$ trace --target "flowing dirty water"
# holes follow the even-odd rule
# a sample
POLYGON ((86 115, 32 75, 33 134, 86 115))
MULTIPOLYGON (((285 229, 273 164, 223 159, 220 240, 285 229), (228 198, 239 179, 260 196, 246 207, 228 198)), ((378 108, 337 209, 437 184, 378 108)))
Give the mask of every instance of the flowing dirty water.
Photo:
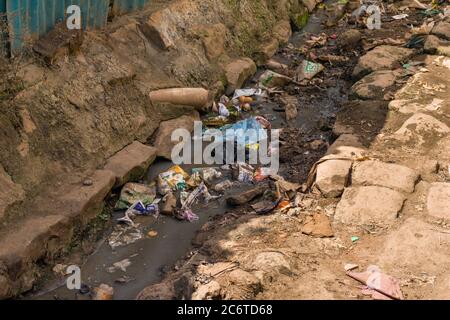
MULTIPOLYGON (((174 218, 161 215, 157 218, 151 217, 139 217, 134 221, 140 224, 143 238, 133 243, 113 249, 109 245, 107 236, 97 244, 97 249, 81 266, 82 283, 92 289, 103 283, 114 286, 114 299, 134 299, 141 290, 150 285, 161 281, 165 272, 171 270, 177 261, 189 255, 195 235, 211 217, 225 213, 230 209, 224 201, 229 191, 224 196, 205 205, 197 205, 192 209, 199 215, 199 221, 192 223, 178 221, 174 218), (124 272, 120 270, 111 273, 107 271, 114 263, 128 259, 131 263, 124 272), (151 230, 158 232, 156 237, 148 237, 147 233, 151 230)), ((293 122, 287 123, 285 119, 285 113, 273 110, 278 104, 275 100, 258 103, 252 114, 264 116, 270 120, 273 128, 285 128, 280 140, 296 139, 299 143, 295 146, 290 145, 282 146, 280 174, 296 182, 304 182, 311 167, 326 151, 333 138, 331 129, 339 106, 346 101, 349 83, 339 78, 335 84, 325 89, 313 86, 285 88, 289 93, 299 98, 298 116, 293 122), (316 141, 322 141, 319 147, 311 148, 310 143, 316 141), (300 171, 292 172, 294 166, 300 171)), ((42 284, 39 291, 27 295, 24 299, 89 299, 89 295, 82 295, 76 290, 68 290, 64 279, 55 279, 55 275, 51 275, 42 284)), ((292 35, 291 46, 297 47, 302 44, 305 33, 319 34, 324 16, 323 11, 311 15, 308 23, 303 30, 292 35)), ((157 160, 150 168, 145 181, 150 182, 155 180, 158 174, 168 169, 173 163, 163 160, 157 160)), ((283 49, 272 59, 289 64, 291 58, 283 54, 283 49)), ((252 87, 263 70, 261 70, 246 84, 252 87)), ((113 212, 112 223, 124 214, 122 212, 113 212)), ((232 193, 239 193, 250 186, 232 189, 232 193)), ((183 167, 189 172, 190 167, 183 167)))

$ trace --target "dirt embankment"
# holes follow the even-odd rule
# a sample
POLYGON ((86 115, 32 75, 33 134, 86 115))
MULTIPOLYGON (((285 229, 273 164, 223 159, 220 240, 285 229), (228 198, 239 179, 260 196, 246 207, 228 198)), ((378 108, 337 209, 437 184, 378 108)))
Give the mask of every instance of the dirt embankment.
MULTIPOLYGON (((290 21, 300 26, 307 11, 300 1, 250 1, 213 0, 183 1, 157 1, 140 12, 116 18, 106 30, 86 32, 81 47, 70 54, 57 57, 50 65, 30 50, 6 63, 4 79, 12 79, 6 84, 0 83, 0 179, 7 188, 0 191, 0 234, 7 239, 12 231, 17 229, 31 217, 38 219, 39 215, 49 215, 57 212, 40 212, 38 199, 45 202, 47 195, 63 192, 69 184, 79 184, 97 169, 102 168, 107 159, 134 141, 145 142, 157 129, 161 121, 178 117, 190 110, 186 107, 166 104, 151 105, 147 94, 153 89, 180 86, 196 86, 221 91, 227 85, 226 68, 233 60, 245 56, 261 63, 289 38, 291 32, 290 21)), ((0 279, 5 289, 0 296, 10 296, 29 289, 38 275, 37 271, 25 283, 21 279, 23 270, 41 258, 49 259, 45 237, 37 237, 39 243, 33 242, 33 248, 22 248, 30 258, 18 270, 11 270, 17 261, 15 248, 6 245, 0 248, 0 263, 4 267, 0 279)), ((25 238, 31 235, 24 229, 25 238)))

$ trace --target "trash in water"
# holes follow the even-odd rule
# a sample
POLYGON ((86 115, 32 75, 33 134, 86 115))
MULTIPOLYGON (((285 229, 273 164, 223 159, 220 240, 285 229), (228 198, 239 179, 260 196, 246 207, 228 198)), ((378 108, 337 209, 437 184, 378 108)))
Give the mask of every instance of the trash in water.
POLYGON ((120 197, 116 204, 115 209, 118 210, 123 210, 127 209, 132 205, 138 201, 141 201, 143 205, 147 205, 152 203, 156 196, 156 192, 155 187, 137 183, 128 183, 124 185, 121 191, 120 197))
POLYGON ((214 186, 214 190, 217 192, 223 192, 228 189, 232 187, 234 184, 230 180, 226 180, 224 181, 219 183, 214 186))
POLYGON ((264 185, 258 185, 246 191, 240 193, 236 195, 232 195, 227 197, 226 200, 229 205, 236 206, 242 205, 247 203, 259 196, 263 194, 268 188, 267 184, 262 184, 264 185))
POLYGON ((183 190, 187 189, 187 185, 186 181, 190 176, 179 166, 177 165, 170 168, 166 171, 158 175, 158 190, 160 194, 165 195, 170 191, 183 190))
POLYGON ((265 200, 252 205, 251 206, 254 211, 255 209, 256 214, 262 215, 265 214, 272 212, 275 208, 277 208, 280 203, 282 199, 283 198, 280 198, 276 201, 269 201, 265 200))
POLYGON ((292 81, 292 79, 291 78, 281 74, 275 72, 270 70, 267 70, 260 76, 259 81, 259 85, 263 88, 269 88, 282 87, 286 85, 292 81))
POLYGON ((232 98, 233 100, 243 96, 247 97, 256 96, 262 96, 263 94, 263 90, 261 89, 236 89, 232 98))
POLYGON ((93 300, 112 300, 114 293, 114 289, 111 287, 105 284, 101 284, 100 286, 94 289, 94 293, 93 300))
POLYGON ((119 222, 123 222, 127 223, 131 225, 134 225, 132 218, 137 215, 143 215, 147 216, 152 215, 159 215, 159 208, 158 204, 160 200, 161 199, 156 199, 153 203, 148 205, 144 205, 141 201, 138 201, 131 206, 126 211, 124 215, 125 216, 116 220, 119 222))
POLYGON ((241 96, 240 98, 239 96, 239 100, 238 98, 240 104, 243 105, 241 104, 252 103, 253 101, 254 100, 250 97, 245 96, 241 96))
POLYGON ((311 48, 324 46, 327 42, 327 36, 325 33, 321 33, 321 34, 317 36, 315 35, 311 35, 310 39, 304 42, 311 48))
POLYGON ((182 220, 186 220, 190 222, 195 221, 199 219, 197 215, 192 211, 191 207, 201 199, 199 198, 203 198, 204 202, 207 203, 212 200, 219 198, 221 196, 212 196, 209 192, 204 182, 202 182, 196 189, 189 194, 186 199, 181 201, 182 205, 180 209, 175 209, 174 213, 176 218, 182 220))
POLYGON ((246 163, 239 162, 239 163, 233 165, 233 176, 237 181, 244 182, 249 182, 253 181, 254 175, 254 168, 250 165, 246 163))
POLYGON ((130 282, 136 279, 133 278, 125 275, 121 277, 120 277, 115 280, 115 283, 119 283, 122 284, 130 282))
POLYGON ((396 15, 392 16, 393 19, 398 20, 404 19, 408 17, 408 14, 398 14, 400 15, 396 15))
POLYGON ((259 182, 264 180, 270 176, 276 173, 276 170, 273 169, 269 167, 260 167, 258 168, 257 168, 254 174, 254 181, 259 182))
POLYGON ((181 210, 176 210, 175 217, 180 220, 184 220, 190 222, 194 222, 198 220, 199 218, 196 214, 191 211, 193 210, 187 209, 179 209, 181 210))
POLYGON ((156 237, 158 234, 158 232, 153 230, 151 230, 147 232, 147 235, 150 237, 156 237))
POLYGON ((168 192, 163 198, 161 202, 162 203, 161 206, 160 210, 162 214, 168 215, 172 215, 174 210, 177 206, 177 199, 175 195, 171 192, 168 192))
POLYGON ((216 169, 214 168, 193 168, 191 178, 196 181, 199 179, 203 180, 204 182, 208 183, 214 180, 214 179, 218 179, 222 177, 222 173, 216 169))
POLYGON ((219 115, 220 116, 213 117, 203 120, 203 124, 208 127, 220 127, 228 124, 232 121, 227 117, 226 117, 219 115))
POLYGON ((126 272, 127 268, 131 265, 131 261, 128 259, 124 259, 124 260, 117 262, 112 265, 112 267, 110 267, 106 270, 110 273, 113 273, 118 270, 120 270, 124 272, 126 272))
POLYGON ((226 117, 230 116, 230 112, 229 111, 225 105, 221 103, 219 103, 219 115, 225 117, 226 117))
POLYGON ((382 273, 379 267, 370 265, 365 272, 361 272, 347 271, 346 274, 350 277, 366 285, 366 286, 362 288, 362 293, 365 295, 372 295, 372 298, 378 300, 403 300, 403 295, 400 286, 399 280, 391 276, 382 273))
POLYGON ((321 64, 312 62, 307 60, 303 60, 303 61, 297 70, 297 81, 301 81, 305 79, 310 80, 319 73, 324 70, 324 66, 321 64))
POLYGON ((139 240, 143 238, 142 231, 138 229, 136 225, 133 226, 129 225, 117 225, 114 230, 108 238, 108 242, 111 248, 114 249, 117 247, 128 245, 134 243, 139 240))

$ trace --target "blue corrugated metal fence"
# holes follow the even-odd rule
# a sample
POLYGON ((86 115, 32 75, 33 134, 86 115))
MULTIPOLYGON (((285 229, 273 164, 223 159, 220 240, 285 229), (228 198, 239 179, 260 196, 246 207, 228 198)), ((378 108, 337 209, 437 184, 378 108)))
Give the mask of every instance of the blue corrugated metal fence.
MULTIPOLYGON (((0 12, 6 12, 10 44, 12 53, 17 52, 27 43, 38 38, 53 28, 55 24, 65 19, 67 7, 71 5, 78 5, 81 10, 82 25, 83 29, 102 28, 106 26, 111 0, 0 0, 0 12)), ((121 14, 135 10, 144 6, 150 0, 113 0, 112 7, 114 15, 121 14)))
POLYGON ((5 56, 7 52, 6 45, 7 45, 6 40, 7 35, 6 31, 6 0, 0 0, 0 56, 5 56))
POLYGON ((141 8, 150 0, 114 0, 113 7, 113 14, 118 15, 133 11, 141 8))

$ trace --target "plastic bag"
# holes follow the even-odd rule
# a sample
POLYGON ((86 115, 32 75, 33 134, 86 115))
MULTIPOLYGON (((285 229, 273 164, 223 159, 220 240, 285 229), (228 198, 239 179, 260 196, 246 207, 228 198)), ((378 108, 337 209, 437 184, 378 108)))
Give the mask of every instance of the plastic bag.
POLYGON ((182 190, 186 190, 187 186, 186 180, 189 179, 189 175, 180 167, 177 165, 172 167, 168 170, 158 175, 158 190, 160 194, 165 195, 171 191, 182 190))
POLYGON ((154 200, 156 196, 156 192, 155 188, 147 185, 135 183, 128 183, 124 185, 121 191, 120 197, 116 204, 115 209, 120 210, 128 209, 132 205, 137 202, 140 201, 145 205, 151 204, 154 200))

